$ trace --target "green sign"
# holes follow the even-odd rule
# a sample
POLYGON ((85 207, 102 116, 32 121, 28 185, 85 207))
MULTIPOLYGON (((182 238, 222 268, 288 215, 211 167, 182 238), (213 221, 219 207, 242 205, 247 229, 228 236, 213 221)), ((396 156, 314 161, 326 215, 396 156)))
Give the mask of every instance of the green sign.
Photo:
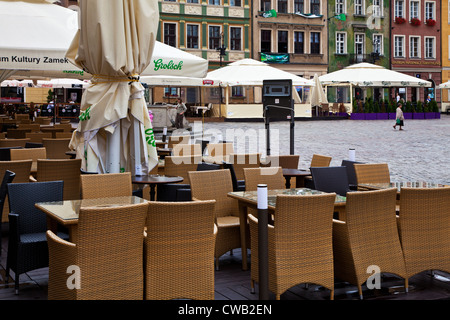
POLYGON ((340 15, 336 15, 335 18, 341 21, 346 21, 346 15, 344 14, 338 14, 340 15))
POLYGON ((261 53, 261 61, 271 63, 289 63, 289 54, 277 54, 261 53))
POLYGON ((277 13, 275 9, 271 9, 273 10, 266 11, 261 14, 262 17, 266 18, 273 17, 277 17, 277 13))

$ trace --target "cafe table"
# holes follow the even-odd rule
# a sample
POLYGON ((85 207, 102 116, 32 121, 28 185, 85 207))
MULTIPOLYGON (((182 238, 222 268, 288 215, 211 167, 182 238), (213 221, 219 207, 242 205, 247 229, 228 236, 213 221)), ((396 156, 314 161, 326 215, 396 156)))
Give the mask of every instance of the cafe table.
POLYGON ((282 171, 283 171, 283 175, 286 181, 286 187, 288 190, 291 186, 291 185, 290 181, 292 177, 296 177, 296 186, 294 187, 299 188, 304 187, 304 178, 311 175, 311 173, 309 170, 295 169, 287 168, 283 168, 282 171))
POLYGON ((135 184, 139 184, 143 185, 148 184, 150 187, 150 200, 153 201, 155 200, 156 191, 156 187, 158 184, 177 183, 181 182, 185 179, 184 178, 179 176, 168 176, 157 174, 152 174, 148 175, 138 175, 132 176, 132 183, 135 184))
MULTIPOLYGON (((247 220, 247 208, 252 208, 257 210, 258 197, 257 196, 257 191, 237 191, 228 193, 228 197, 238 200, 240 227, 241 244, 242 254, 242 269, 247 270, 248 269, 246 252, 248 235, 247 220)), ((274 214, 276 207, 276 199, 277 195, 306 195, 304 196, 319 194, 323 194, 326 192, 305 188, 293 188, 291 189, 280 189, 268 190, 268 203, 269 217, 274 214)), ((346 197, 336 195, 335 208, 336 211, 341 211, 345 209, 346 197)))
POLYGON ((443 184, 423 181, 398 181, 400 182, 380 183, 370 183, 358 184, 358 186, 367 190, 378 190, 390 188, 397 188, 398 194, 400 193, 402 187, 413 188, 431 188, 450 187, 448 186, 443 184))
POLYGON ((44 212, 47 216, 47 223, 48 229, 56 233, 59 224, 61 225, 69 230, 69 238, 71 242, 76 242, 77 234, 77 228, 80 209, 88 207, 110 207, 143 203, 149 201, 142 198, 134 196, 124 196, 122 197, 113 197, 90 199, 67 200, 61 201, 36 203, 34 206, 44 212))

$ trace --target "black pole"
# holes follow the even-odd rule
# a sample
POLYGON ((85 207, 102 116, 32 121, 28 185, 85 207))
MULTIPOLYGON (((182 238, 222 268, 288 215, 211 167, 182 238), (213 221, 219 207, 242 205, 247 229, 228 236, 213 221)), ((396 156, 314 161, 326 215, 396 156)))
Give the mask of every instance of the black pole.
POLYGON ((269 300, 269 288, 268 281, 269 283, 268 258, 268 217, 267 192, 267 184, 259 184, 258 187, 258 255, 259 283, 259 300, 269 300))
POLYGON ((295 122, 294 115, 294 111, 293 100, 292 102, 292 106, 290 126, 290 154, 293 155, 294 155, 294 132, 295 122))

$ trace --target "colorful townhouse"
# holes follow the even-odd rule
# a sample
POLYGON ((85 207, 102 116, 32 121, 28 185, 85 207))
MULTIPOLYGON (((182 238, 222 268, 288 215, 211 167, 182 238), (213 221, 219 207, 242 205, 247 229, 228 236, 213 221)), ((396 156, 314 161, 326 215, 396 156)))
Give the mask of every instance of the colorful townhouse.
MULTIPOLYGON (((450 16, 449 12, 450 8, 450 1, 441 1, 441 10, 437 13, 440 14, 441 24, 440 28, 441 32, 441 44, 442 66, 442 76, 441 80, 443 84, 444 83, 450 81, 450 16)), ((450 109, 450 89, 441 89, 441 111, 445 112, 450 109)), ((436 88, 437 92, 440 90, 436 88)))

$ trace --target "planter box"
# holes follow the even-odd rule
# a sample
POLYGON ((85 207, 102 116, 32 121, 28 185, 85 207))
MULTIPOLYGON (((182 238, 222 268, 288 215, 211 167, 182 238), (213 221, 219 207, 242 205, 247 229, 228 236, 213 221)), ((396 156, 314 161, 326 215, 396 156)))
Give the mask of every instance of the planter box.
POLYGON ((375 113, 365 113, 365 120, 376 120, 377 118, 377 114, 375 113))
POLYGON ((378 120, 388 120, 389 118, 389 117, 388 113, 377 113, 376 116, 378 120))
POLYGON ((440 119, 441 117, 441 113, 439 112, 434 112, 435 116, 435 119, 440 119))
POLYGON ((338 115, 340 117, 344 117, 348 118, 348 113, 344 112, 339 112, 338 115))
POLYGON ((388 112, 389 118, 390 119, 391 119, 395 120, 396 118, 396 113, 394 113, 390 112, 389 114, 388 112))
POLYGON ((405 112, 404 114, 403 112, 404 118, 405 119, 413 119, 413 116, 411 112, 405 112))
POLYGON ((415 112, 417 113, 413 113, 413 119, 425 119, 424 113, 420 112, 415 112))
POLYGON ((435 119, 435 113, 433 112, 426 112, 424 115, 425 119, 435 119))
POLYGON ((350 118, 352 120, 364 120, 365 118, 364 113, 351 113, 350 118))

